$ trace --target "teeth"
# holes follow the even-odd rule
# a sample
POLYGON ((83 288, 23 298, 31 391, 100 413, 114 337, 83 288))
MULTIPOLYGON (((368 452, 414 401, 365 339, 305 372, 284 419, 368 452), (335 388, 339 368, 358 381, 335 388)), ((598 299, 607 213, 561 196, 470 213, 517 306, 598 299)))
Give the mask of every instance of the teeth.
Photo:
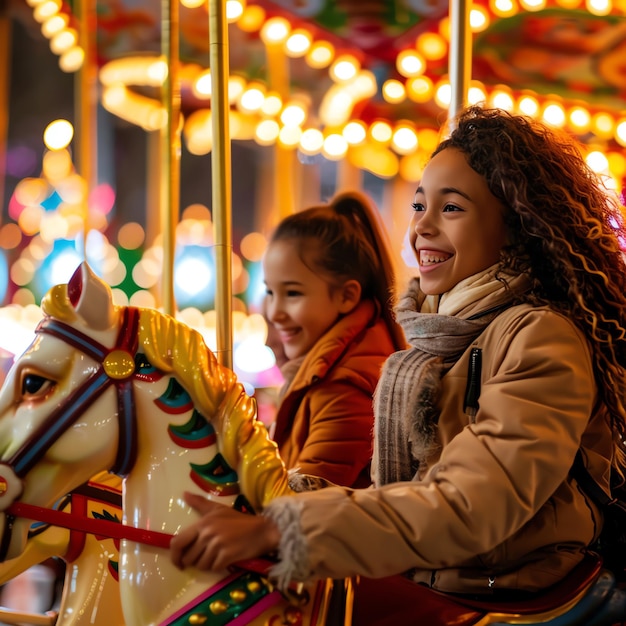
POLYGON ((440 263, 445 261, 450 258, 450 255, 445 255, 440 253, 426 252, 421 251, 420 256, 420 265, 428 265, 440 263))

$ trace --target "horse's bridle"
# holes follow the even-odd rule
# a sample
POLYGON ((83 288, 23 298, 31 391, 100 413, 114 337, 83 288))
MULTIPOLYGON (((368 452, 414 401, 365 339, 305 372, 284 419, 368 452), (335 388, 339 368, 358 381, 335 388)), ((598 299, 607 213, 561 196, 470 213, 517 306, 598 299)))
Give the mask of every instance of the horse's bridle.
POLYGON ((63 322, 50 318, 43 320, 36 329, 35 333, 51 335, 69 344, 98 363, 98 369, 81 383, 42 423, 11 457, 3 463, 10 466, 18 477, 23 478, 70 426, 113 384, 117 390, 119 429, 119 444, 115 463, 110 471, 122 476, 128 474, 136 460, 137 448, 132 376, 135 371, 134 357, 138 347, 138 334, 139 312, 137 308, 128 307, 123 310, 123 319, 114 348, 108 348, 63 322))

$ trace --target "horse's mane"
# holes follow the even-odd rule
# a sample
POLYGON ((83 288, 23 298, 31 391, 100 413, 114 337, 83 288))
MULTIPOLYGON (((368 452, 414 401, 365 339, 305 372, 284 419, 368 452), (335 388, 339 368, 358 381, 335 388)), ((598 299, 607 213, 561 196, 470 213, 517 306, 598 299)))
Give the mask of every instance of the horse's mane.
MULTIPOLYGON (((206 418, 215 415, 226 394, 237 384, 236 375, 230 370, 220 366, 214 354, 207 347, 202 336, 199 332, 167 315, 152 309, 140 309, 139 343, 151 364, 161 371, 173 373, 176 378, 186 389, 193 399, 196 407, 206 418)), ((256 408, 254 403, 250 408, 255 412, 256 408)))
MULTIPOLYGON (((219 435, 218 448, 229 466, 237 472, 243 493, 254 508, 261 508, 276 496, 292 493, 288 485, 287 472, 278 454, 276 444, 269 439, 265 426, 256 418, 256 400, 247 395, 233 371, 220 365, 212 351, 207 348, 201 333, 169 316, 154 309, 140 308, 139 345, 152 365, 161 371, 173 374, 190 395, 196 408, 213 426, 219 435)), ((70 324, 79 318, 68 297, 66 285, 57 285, 51 289, 42 302, 43 313, 70 324)))

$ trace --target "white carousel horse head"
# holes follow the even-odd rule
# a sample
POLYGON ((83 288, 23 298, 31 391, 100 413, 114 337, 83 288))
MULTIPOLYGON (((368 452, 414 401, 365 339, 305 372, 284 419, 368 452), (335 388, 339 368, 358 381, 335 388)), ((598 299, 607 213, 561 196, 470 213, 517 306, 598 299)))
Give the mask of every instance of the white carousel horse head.
MULTIPOLYGON (((83 262, 67 285, 54 286, 42 301, 44 316, 31 346, 17 359, 0 391, 0 561, 16 557, 23 552, 31 522, 10 513, 11 504, 23 503, 47 507, 102 470, 123 476, 122 524, 172 535, 191 522, 197 514, 183 501, 183 491, 202 491, 206 497, 248 512, 260 511, 274 497, 291 493, 287 472, 263 424, 256 419, 256 406, 232 371, 221 366, 197 332, 158 311, 113 305, 110 289, 83 262)), ((288 623, 313 625, 324 623, 323 584, 281 595, 262 573, 241 570, 219 573, 175 569, 167 549, 124 538, 120 543, 119 584, 124 617, 128 626, 150 626, 189 623, 252 624, 288 623)))

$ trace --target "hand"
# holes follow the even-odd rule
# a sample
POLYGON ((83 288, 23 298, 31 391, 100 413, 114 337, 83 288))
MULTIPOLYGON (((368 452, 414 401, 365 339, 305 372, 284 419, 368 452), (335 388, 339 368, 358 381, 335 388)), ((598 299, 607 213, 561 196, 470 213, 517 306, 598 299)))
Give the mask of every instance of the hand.
POLYGON ((221 504, 208 500, 203 496, 185 492, 184 497, 186 503, 202 516, 193 524, 185 528, 171 539, 171 558, 174 565, 180 569, 193 566, 201 570, 224 570, 235 562, 261 556, 277 549, 280 541, 280 533, 274 522, 264 516, 245 514, 221 504))

